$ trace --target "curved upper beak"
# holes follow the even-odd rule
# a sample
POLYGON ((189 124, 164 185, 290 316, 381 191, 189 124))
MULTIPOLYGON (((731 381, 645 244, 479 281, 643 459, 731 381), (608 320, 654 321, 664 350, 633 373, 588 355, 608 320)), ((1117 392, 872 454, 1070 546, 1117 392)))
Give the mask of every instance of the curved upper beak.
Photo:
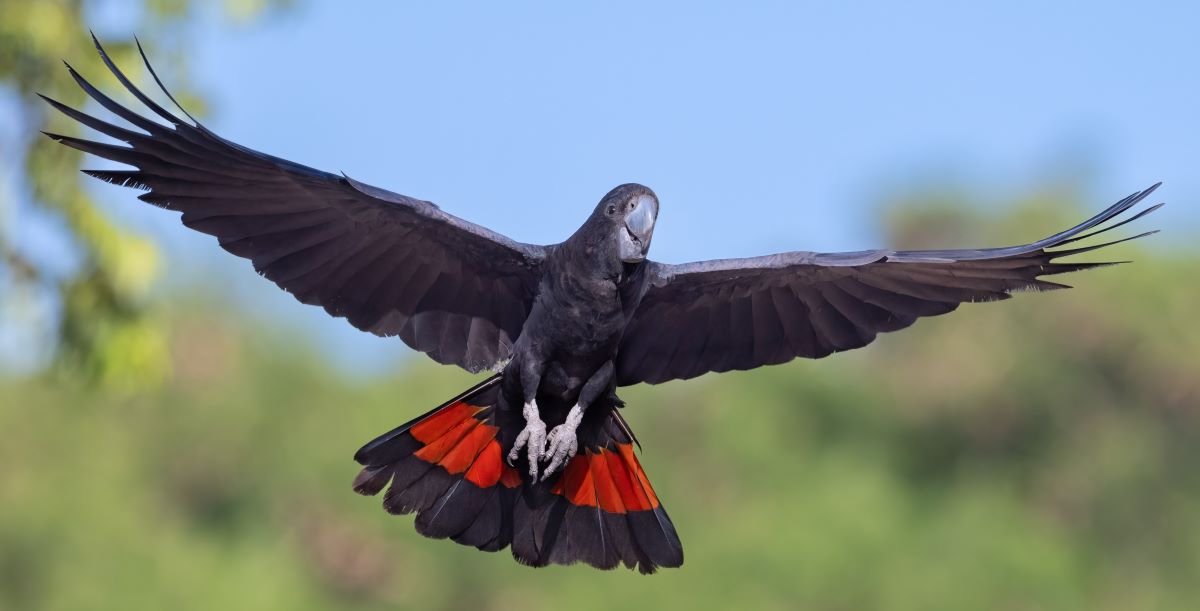
POLYGON ((643 249, 648 249, 658 211, 658 204, 652 197, 645 197, 640 200, 637 207, 626 217, 625 223, 628 230, 643 244, 643 249))

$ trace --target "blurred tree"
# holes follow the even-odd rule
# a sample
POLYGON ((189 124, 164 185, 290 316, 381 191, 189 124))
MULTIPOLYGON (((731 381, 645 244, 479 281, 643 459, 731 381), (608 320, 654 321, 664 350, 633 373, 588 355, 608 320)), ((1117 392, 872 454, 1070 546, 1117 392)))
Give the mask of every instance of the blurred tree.
MULTIPOLYGON (((1200 590, 1200 327, 1194 323, 1200 292, 1183 280, 1200 274, 1196 249, 1168 251, 1152 240, 1119 245, 1102 255, 1137 263, 1073 276, 1077 289, 977 305, 883 336, 867 349, 752 371, 709 375, 686 382, 622 389, 628 417, 644 444, 643 461, 679 530, 688 554, 684 567, 647 578, 625 570, 601 572, 582 566, 531 570, 505 557, 418 536, 409 517, 388 517, 374 500, 351 494, 352 451, 381 430, 426 410, 471 380, 469 373, 421 360, 387 378, 343 378, 295 333, 222 306, 218 290, 169 295, 163 318, 171 333, 174 376, 136 398, 32 378, 0 382, 0 609, 257 610, 561 609, 606 611, 613 608, 696 609, 1080 610, 1195 609, 1200 590)), ((1030 238, 1074 219, 1078 203, 1049 189, 996 217, 960 204, 962 229, 986 227, 970 243, 1030 238)), ((889 239, 920 247, 945 240, 921 231, 922 208, 911 206, 888 227, 889 239)), ((978 192, 963 190, 959 201, 979 201, 978 192)), ((1156 226, 1151 217, 1129 232, 1156 226)))
MULTIPOLYGON (((64 233, 79 262, 65 273, 27 253, 11 228, 0 226, 0 291, 7 305, 40 294, 57 305, 58 319, 52 337, 56 367, 106 385, 162 379, 169 361, 163 327, 146 296, 159 271, 158 252, 152 243, 117 224, 100 209, 84 185, 85 177, 78 172, 82 155, 38 136, 39 129, 71 134, 78 128, 43 105, 33 93, 41 92, 78 108, 89 102, 83 92, 68 80, 60 62, 66 58, 83 74, 103 74, 101 61, 90 47, 89 26, 105 3, 79 0, 0 0, 0 93, 13 97, 18 129, 1 133, 4 159, 25 165, 25 184, 3 185, 3 193, 21 192, 28 205, 27 216, 52 218, 64 233)), ((121 7, 142 22, 135 30, 176 73, 186 69, 186 30, 204 3, 187 0, 138 0, 121 7)), ((291 0, 225 0, 222 11, 231 19, 245 23, 291 4, 291 0)), ((112 57, 132 73, 144 77, 131 40, 132 30, 106 45, 112 57)), ((202 103, 184 90, 185 102, 193 112, 205 110, 202 103)), ((0 199, 0 210, 15 215, 16 202, 0 199)), ((12 174, 0 174, 0 181, 15 181, 12 174)))

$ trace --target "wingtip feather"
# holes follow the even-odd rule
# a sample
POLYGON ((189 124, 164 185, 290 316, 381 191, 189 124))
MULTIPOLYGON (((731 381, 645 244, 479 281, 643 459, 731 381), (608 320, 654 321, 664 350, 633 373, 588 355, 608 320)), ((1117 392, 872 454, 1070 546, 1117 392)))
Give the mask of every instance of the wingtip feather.
POLYGON ((145 66, 160 89, 182 113, 197 126, 201 126, 200 122, 185 109, 174 97, 162 81, 153 67, 138 37, 135 34, 134 38, 136 46, 145 66))
POLYGON ((1045 252, 1051 256, 1051 260, 1083 253, 1089 252, 1114 245, 1139 239, 1159 233, 1161 230, 1155 229, 1132 236, 1094 245, 1063 250, 1049 250, 1045 252))
POLYGON ((107 53, 93 34, 93 41, 102 60, 119 82, 137 99, 150 110, 175 126, 184 125, 183 121, 152 100, 134 85, 124 73, 119 68, 107 53))

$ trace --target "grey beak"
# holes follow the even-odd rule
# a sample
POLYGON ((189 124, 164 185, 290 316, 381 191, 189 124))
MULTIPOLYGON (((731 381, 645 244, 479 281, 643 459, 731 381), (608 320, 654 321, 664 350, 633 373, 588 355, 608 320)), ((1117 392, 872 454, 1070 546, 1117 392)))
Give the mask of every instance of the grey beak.
POLYGON ((645 197, 640 199, 637 206, 626 218, 626 226, 632 234, 645 244, 649 241, 653 230, 657 214, 657 203, 653 198, 645 197))

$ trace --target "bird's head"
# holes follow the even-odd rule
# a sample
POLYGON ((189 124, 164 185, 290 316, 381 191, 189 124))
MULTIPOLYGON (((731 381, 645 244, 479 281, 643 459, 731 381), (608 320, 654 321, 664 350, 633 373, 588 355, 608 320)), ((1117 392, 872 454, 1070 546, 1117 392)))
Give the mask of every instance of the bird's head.
POLYGON ((621 261, 625 263, 636 263, 646 259, 659 209, 659 202, 653 191, 642 185, 630 183, 618 186, 603 197, 593 213, 593 218, 602 221, 610 227, 610 233, 617 242, 617 248, 621 261))

